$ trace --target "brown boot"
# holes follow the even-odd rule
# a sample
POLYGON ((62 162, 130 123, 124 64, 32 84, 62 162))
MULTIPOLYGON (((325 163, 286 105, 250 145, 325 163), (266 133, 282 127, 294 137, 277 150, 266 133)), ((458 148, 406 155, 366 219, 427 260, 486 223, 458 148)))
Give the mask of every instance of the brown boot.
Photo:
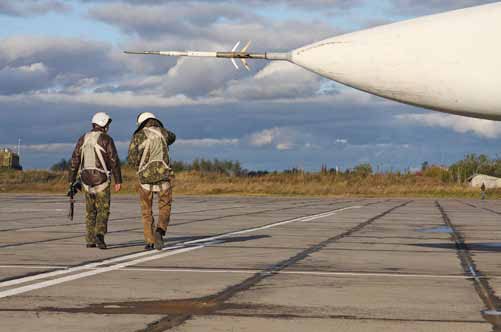
POLYGON ((158 228, 157 227, 155 234, 155 241, 154 245, 155 249, 160 250, 162 250, 164 246, 164 243, 163 236, 165 232, 162 229, 158 228))

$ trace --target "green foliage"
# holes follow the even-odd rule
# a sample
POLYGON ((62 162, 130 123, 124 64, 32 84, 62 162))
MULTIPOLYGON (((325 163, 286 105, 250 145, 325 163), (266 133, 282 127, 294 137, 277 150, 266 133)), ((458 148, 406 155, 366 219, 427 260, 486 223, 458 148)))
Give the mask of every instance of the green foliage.
POLYGON ((171 164, 175 172, 188 171, 194 171, 202 173, 214 173, 227 175, 234 176, 239 176, 244 174, 245 172, 242 168, 240 162, 238 161, 218 160, 217 158, 213 160, 200 159, 196 158, 191 164, 180 161, 173 161, 171 164))
POLYGON ((183 162, 181 161, 171 161, 171 166, 174 171, 176 173, 184 171, 191 171, 192 169, 192 164, 183 162))
POLYGON ((68 171, 69 170, 71 165, 69 160, 63 159, 62 159, 57 163, 55 164, 50 167, 50 170, 54 172, 64 171, 68 171))
POLYGON ((369 163, 366 163, 362 164, 355 166, 352 172, 355 175, 363 177, 368 177, 366 176, 372 175, 373 171, 372 167, 369 163))
POLYGON ((472 176, 476 174, 483 174, 492 176, 501 177, 501 160, 491 160, 485 155, 467 154, 463 160, 457 162, 449 167, 449 180, 454 182, 462 183, 468 180, 472 176))
POLYGON ((422 172, 423 176, 437 179, 444 183, 449 182, 450 182, 450 178, 451 179, 449 170, 446 169, 441 167, 435 166, 427 166, 422 172))

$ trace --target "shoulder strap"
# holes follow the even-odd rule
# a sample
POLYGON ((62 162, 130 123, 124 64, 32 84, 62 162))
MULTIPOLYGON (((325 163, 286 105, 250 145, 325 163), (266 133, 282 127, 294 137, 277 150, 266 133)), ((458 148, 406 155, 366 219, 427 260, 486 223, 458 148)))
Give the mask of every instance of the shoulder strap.
POLYGON ((157 136, 166 144, 167 144, 166 140, 164 136, 159 128, 158 128, 147 127, 143 129, 147 129, 149 133, 153 133, 152 134, 157 136))
POLYGON ((95 149, 97 155, 103 169, 106 173, 107 174, 109 173, 108 169, 103 157, 102 152, 105 152, 105 149, 96 142, 95 149))

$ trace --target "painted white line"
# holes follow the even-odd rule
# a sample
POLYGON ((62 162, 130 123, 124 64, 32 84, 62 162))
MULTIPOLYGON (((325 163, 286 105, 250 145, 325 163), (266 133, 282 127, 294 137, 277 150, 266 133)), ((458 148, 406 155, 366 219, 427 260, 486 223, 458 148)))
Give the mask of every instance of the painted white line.
MULTIPOLYGON (((279 271, 272 274, 297 275, 326 276, 333 276, 337 277, 342 276, 359 276, 380 277, 403 278, 430 278, 453 279, 471 279, 471 276, 451 275, 416 274, 376 273, 352 272, 330 272, 308 271, 279 271)), ((124 268, 119 270, 124 271, 133 272, 137 271, 142 272, 166 272, 173 273, 177 272, 200 273, 211 273, 234 274, 253 274, 265 271, 263 270, 249 270, 227 269, 219 269, 215 270, 207 269, 195 269, 173 268, 133 268, 124 268)), ((483 279, 487 277, 479 277, 483 279)))
POLYGON ((66 269, 69 267, 61 266, 53 266, 33 265, 0 265, 0 268, 23 269, 66 269))
POLYGON ((211 273, 234 274, 253 274, 263 272, 263 270, 244 270, 222 269, 213 270, 209 269, 198 269, 176 268, 137 268, 131 267, 133 268, 126 268, 120 269, 120 271, 133 272, 160 272, 164 273, 166 272, 173 273, 178 272, 187 273, 185 272, 192 273, 206 273, 213 274, 211 273))
MULTIPOLYGON (((334 276, 366 276, 381 277, 404 278, 434 278, 457 279, 470 279, 474 278, 483 279, 501 279, 501 276, 477 276, 444 275, 424 274, 407 274, 385 273, 353 272, 332 272, 310 271, 279 271, 281 272, 274 272, 278 274, 301 275, 334 276)), ((263 270, 252 270, 248 269, 244 270, 232 269, 198 269, 176 268, 147 268, 133 267, 129 268, 119 268, 120 271, 133 272, 167 272, 210 273, 235 274, 253 274, 265 271, 263 270)), ((39 269, 53 268, 66 269, 68 267, 56 266, 24 265, 0 265, 0 268, 39 269)), ((84 270, 95 270, 99 268, 95 267, 93 268, 87 268, 84 270)), ((209 243, 206 246, 214 243, 209 243)))
POLYGON ((132 265, 143 263, 148 261, 170 256, 202 248, 205 246, 201 245, 199 246, 192 247, 166 252, 153 256, 140 258, 138 259, 110 266, 92 270, 59 278, 37 283, 4 291, 0 292, 0 298, 3 298, 39 289, 48 287, 66 282, 88 277, 123 268, 132 265))
POLYGON ((444 275, 422 274, 403 274, 381 273, 375 273, 353 272, 321 272, 299 271, 282 271, 281 274, 311 275, 322 276, 358 276, 381 277, 404 278, 433 278, 456 279, 471 279, 471 276, 451 275, 444 275))
POLYGON ((95 270, 85 272, 21 287, 0 292, 0 298, 20 294, 33 290, 47 287, 65 282, 115 270, 131 265, 138 264, 142 262, 157 259, 192 250, 204 247, 213 243, 213 241, 236 235, 244 234, 272 228, 292 223, 304 221, 310 221, 331 216, 345 210, 356 209, 362 208, 362 206, 351 206, 322 213, 293 219, 244 230, 226 233, 216 236, 184 242, 180 245, 164 248, 163 250, 169 250, 173 252, 161 253, 151 251, 143 252, 106 260, 77 267, 45 273, 37 275, 7 281, 0 283, 0 288, 16 285, 28 282, 52 277, 96 268, 95 270), (143 256, 150 256, 123 263, 118 264, 107 267, 99 267, 103 265, 107 265, 143 256), (198 247, 179 249, 187 245, 199 244, 197 243, 206 243, 198 247))
MULTIPOLYGON (((67 274, 97 267, 131 259, 144 256, 148 256, 156 254, 156 252, 150 251, 138 253, 101 261, 80 266, 57 271, 49 272, 27 277, 12 280, 4 282, 0 282, 0 288, 16 285, 37 280, 58 276, 63 274, 67 274)), ((295 222, 305 221, 309 221, 330 216, 342 211, 362 208, 362 206, 352 206, 350 207, 342 208, 319 214, 303 217, 293 219, 264 226, 249 229, 241 231, 232 232, 212 237, 204 238, 196 240, 188 241, 176 246, 164 248, 164 250, 171 250, 180 248, 186 245, 201 243, 235 235, 248 233, 271 228, 276 227, 295 222)))
MULTIPOLYGON (((42 279, 58 276, 63 274, 67 274, 84 270, 86 270, 104 265, 112 264, 130 259, 146 256, 150 256, 156 254, 156 252, 150 251, 147 251, 128 255, 111 259, 107 259, 99 262, 91 263, 84 265, 61 270, 38 274, 33 276, 30 276, 3 282, 0 282, 0 288, 16 285, 42 279)), ((181 246, 176 246, 165 249, 170 250, 174 249, 181 248, 181 246)))
POLYGON ((361 206, 352 206, 349 207, 338 209, 324 213, 312 215, 304 217, 297 218, 281 222, 279 222, 267 225, 240 231, 231 232, 226 234, 216 236, 202 239, 185 242, 185 244, 194 244, 214 240, 220 239, 226 237, 243 234, 259 231, 285 225, 291 223, 310 221, 331 216, 343 211, 353 209, 358 209, 363 207, 361 206))

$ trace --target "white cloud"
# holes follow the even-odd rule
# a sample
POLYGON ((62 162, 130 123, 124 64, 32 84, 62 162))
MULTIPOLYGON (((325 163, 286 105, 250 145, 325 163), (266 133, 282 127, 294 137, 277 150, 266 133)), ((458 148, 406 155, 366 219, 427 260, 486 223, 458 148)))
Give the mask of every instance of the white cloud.
POLYGON ((252 147, 272 147, 280 151, 291 150, 297 149, 301 147, 311 148, 315 146, 309 141, 311 139, 310 135, 298 132, 295 128, 275 127, 274 128, 266 129, 247 136, 247 144, 252 147))
POLYGON ((243 79, 230 81, 222 88, 213 91, 210 95, 243 100, 252 100, 291 99, 313 96, 321 88, 321 84, 323 80, 320 76, 313 74, 288 62, 272 62, 265 67, 253 76, 243 79))
MULTIPOLYGON (((178 148, 206 148, 222 146, 237 146, 240 142, 240 140, 235 138, 223 138, 219 139, 209 138, 204 138, 200 139, 177 139, 175 143, 178 148)), ((36 144, 27 144, 21 145, 21 151, 30 152, 48 153, 65 152, 71 152, 74 148, 76 144, 76 137, 74 143, 58 143, 36 144)), ((115 145, 120 149, 127 149, 129 145, 129 141, 115 141, 115 145)), ((9 149, 16 150, 18 146, 10 145, 9 149)))
POLYGON ((18 67, 17 70, 19 70, 21 72, 31 73, 36 72, 47 72, 47 68, 44 64, 39 62, 40 63, 35 63, 30 65, 18 67))
POLYGON ((11 16, 33 16, 46 14, 50 12, 57 12, 62 13, 67 12, 71 10, 71 6, 67 4, 62 1, 52 0, 25 0, 21 1, 11 0, 3 0, 0 4, 0 14, 11 16))
POLYGON ((397 115, 396 117, 400 122, 410 124, 419 124, 431 127, 449 128, 459 133, 466 133, 471 132, 481 137, 490 138, 496 138, 501 136, 501 123, 499 122, 487 120, 470 118, 460 116, 435 113, 430 113, 426 114, 407 114, 397 115))
MULTIPOLYGON (((47 153, 62 152, 71 152, 72 150, 75 146, 76 142, 74 143, 57 143, 45 144, 25 145, 21 145, 21 152, 29 151, 30 152, 43 152, 47 153)), ((17 147, 11 146, 12 150, 13 149, 17 147)))
POLYGON ((275 137, 279 135, 280 129, 278 128, 273 128, 271 129, 267 129, 257 133, 250 135, 249 139, 250 145, 259 147, 261 146, 273 144, 272 143, 275 137))
POLYGON ((407 14, 416 15, 430 14, 445 11, 464 8, 467 7, 486 4, 491 3, 498 0, 391 0, 390 3, 394 6, 393 11, 400 14, 407 14))
POLYGON ((239 144, 241 140, 234 138, 224 138, 220 139, 206 138, 201 139, 180 139, 176 140, 176 146, 189 147, 199 147, 204 148, 222 146, 235 146, 239 144))
POLYGON ((276 149, 280 151, 284 151, 291 150, 295 148, 295 145, 294 145, 290 143, 280 143, 276 145, 276 149))
POLYGON ((0 94, 6 94, 17 93, 25 91, 35 90, 45 86, 49 78, 49 70, 42 62, 38 62, 32 64, 16 67, 7 66, 0 70, 0 94))
POLYGON ((39 103, 54 104, 79 105, 111 107, 128 108, 157 107, 171 107, 193 105, 204 105, 219 104, 223 102, 220 98, 205 98, 195 99, 182 95, 178 95, 170 97, 166 97, 155 95, 135 94, 130 92, 106 93, 81 92, 74 94, 67 94, 55 92, 37 93, 10 96, 0 95, 0 103, 11 104, 35 104, 39 103))

